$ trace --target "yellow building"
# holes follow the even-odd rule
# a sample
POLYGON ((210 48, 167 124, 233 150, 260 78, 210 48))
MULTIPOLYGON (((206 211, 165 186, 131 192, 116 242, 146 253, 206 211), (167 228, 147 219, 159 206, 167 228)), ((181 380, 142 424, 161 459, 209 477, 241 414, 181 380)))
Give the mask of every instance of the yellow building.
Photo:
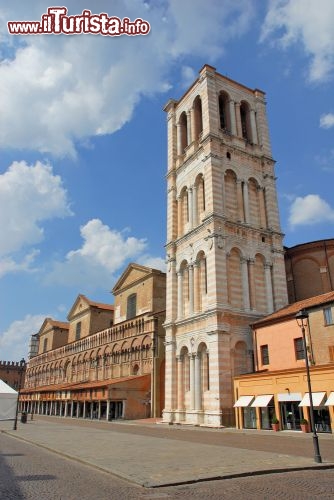
POLYGON ((302 331, 294 316, 301 310, 306 310, 309 316, 305 334, 310 372, 314 410, 314 421, 318 432, 330 432, 334 427, 334 317, 334 291, 300 301, 281 309, 257 322, 253 326, 253 336, 255 359, 255 372, 234 378, 234 387, 236 422, 238 428, 247 428, 270 429, 273 417, 276 416, 280 422, 280 429, 300 430, 301 419, 310 420, 310 408, 302 331))
POLYGON ((78 296, 68 315, 68 323, 57 322, 47 317, 38 334, 33 337, 38 339, 37 354, 29 359, 27 366, 25 385, 21 393, 22 409, 39 414, 104 419, 124 418, 129 419, 161 416, 164 394, 164 330, 162 326, 165 318, 165 274, 160 271, 135 264, 130 264, 119 279, 114 288, 115 304, 103 304, 91 301, 83 295, 78 296))

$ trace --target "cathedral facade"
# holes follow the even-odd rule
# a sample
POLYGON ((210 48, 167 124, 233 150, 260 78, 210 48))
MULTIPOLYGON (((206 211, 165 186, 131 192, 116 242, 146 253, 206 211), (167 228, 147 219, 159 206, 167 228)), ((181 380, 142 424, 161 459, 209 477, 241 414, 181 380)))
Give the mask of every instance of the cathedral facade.
POLYGON ((271 151, 265 105, 265 95, 261 90, 248 88, 216 72, 215 68, 205 65, 199 73, 199 77, 179 101, 170 100, 166 106, 168 129, 167 213, 167 295, 165 328, 166 332, 166 373, 164 422, 219 426, 234 424, 232 377, 253 370, 252 344, 250 324, 288 303, 282 239, 276 193, 274 163, 271 151))

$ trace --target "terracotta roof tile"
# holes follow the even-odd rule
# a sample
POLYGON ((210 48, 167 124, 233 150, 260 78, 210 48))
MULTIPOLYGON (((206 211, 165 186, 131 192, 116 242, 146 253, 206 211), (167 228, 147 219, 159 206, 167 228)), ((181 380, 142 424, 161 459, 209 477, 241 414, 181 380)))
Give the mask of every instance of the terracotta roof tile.
POLYGON ((49 322, 52 326, 64 329, 69 329, 69 324, 68 322, 64 322, 53 320, 49 320, 49 322))
POLYGON ((101 303, 97 302, 95 302, 91 300, 86 297, 85 298, 89 304, 90 305, 94 307, 100 308, 101 309, 110 310, 114 310, 114 305, 110 304, 101 303))
POLYGON ((150 377, 150 374, 144 374, 142 375, 135 375, 121 378, 109 379, 102 381, 92 381, 72 383, 56 384, 49 385, 45 386, 41 386, 34 388, 25 388, 20 391, 23 394, 33 392, 52 392, 64 390, 75 390, 88 389, 102 387, 106 387, 112 385, 116 385, 127 381, 136 380, 143 378, 150 377))
POLYGON ((299 311, 303 309, 307 309, 334 301, 334 291, 332 291, 327 293, 308 298, 288 305, 254 323, 253 326, 259 326, 262 324, 269 322, 274 322, 279 319, 288 318, 295 315, 299 311))

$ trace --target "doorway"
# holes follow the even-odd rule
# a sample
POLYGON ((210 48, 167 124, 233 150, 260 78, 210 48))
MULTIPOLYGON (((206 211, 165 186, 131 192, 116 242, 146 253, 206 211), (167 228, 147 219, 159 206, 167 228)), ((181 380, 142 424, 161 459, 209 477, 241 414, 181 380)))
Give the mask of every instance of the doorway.
POLYGON ((280 407, 282 422, 282 428, 285 430, 300 430, 300 421, 302 417, 302 411, 299 405, 300 401, 293 401, 289 402, 281 402, 280 407))

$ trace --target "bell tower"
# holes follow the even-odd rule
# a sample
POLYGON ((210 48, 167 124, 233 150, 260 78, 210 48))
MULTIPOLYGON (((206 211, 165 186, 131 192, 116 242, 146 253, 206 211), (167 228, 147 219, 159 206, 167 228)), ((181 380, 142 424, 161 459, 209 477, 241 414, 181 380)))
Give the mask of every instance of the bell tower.
POLYGON ((199 77, 179 101, 170 100, 165 107, 168 127, 167 216, 167 254, 166 365, 166 376, 164 421, 218 426, 234 424, 232 376, 252 371, 252 342, 249 324, 287 304, 287 294, 282 239, 277 202, 274 170, 265 107, 265 95, 260 89, 253 90, 216 72, 215 68, 205 65, 199 73, 199 77))

